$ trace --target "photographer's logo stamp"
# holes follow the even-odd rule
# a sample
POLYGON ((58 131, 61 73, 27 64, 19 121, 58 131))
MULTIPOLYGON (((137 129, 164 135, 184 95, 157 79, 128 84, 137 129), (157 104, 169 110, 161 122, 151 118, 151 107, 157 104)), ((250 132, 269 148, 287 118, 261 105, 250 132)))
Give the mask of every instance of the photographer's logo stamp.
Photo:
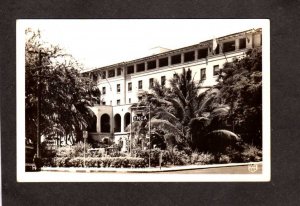
POLYGON ((252 173, 256 172, 258 169, 258 165, 256 164, 252 164, 248 165, 248 171, 252 173))

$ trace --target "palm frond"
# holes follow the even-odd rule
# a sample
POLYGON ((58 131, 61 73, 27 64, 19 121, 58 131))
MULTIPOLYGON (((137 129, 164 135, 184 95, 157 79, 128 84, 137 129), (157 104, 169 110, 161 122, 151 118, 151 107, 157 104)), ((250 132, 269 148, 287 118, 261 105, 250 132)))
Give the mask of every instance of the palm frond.
POLYGON ((167 98, 168 101, 172 103, 172 107, 174 108, 173 114, 181 121, 184 118, 185 114, 185 109, 183 104, 182 106, 182 104, 178 99, 174 98, 167 98))
POLYGON ((165 110, 164 108, 160 107, 158 109, 157 107, 154 111, 154 118, 159 119, 167 120, 168 121, 173 124, 177 124, 179 122, 177 118, 171 113, 165 110))
POLYGON ((217 136, 221 138, 219 139, 225 139, 237 141, 241 141, 241 138, 239 136, 232 132, 228 130, 215 130, 207 134, 208 138, 210 136, 217 136))
POLYGON ((225 106, 220 106, 216 108, 212 111, 210 115, 212 117, 210 118, 219 117, 223 117, 227 115, 228 115, 229 111, 230 111, 230 107, 227 105, 223 105, 225 106))
POLYGON ((170 123, 170 122, 166 120, 156 119, 151 119, 151 126, 152 128, 156 128, 165 132, 166 133, 171 134, 177 137, 182 138, 184 137, 183 133, 174 125, 170 123))

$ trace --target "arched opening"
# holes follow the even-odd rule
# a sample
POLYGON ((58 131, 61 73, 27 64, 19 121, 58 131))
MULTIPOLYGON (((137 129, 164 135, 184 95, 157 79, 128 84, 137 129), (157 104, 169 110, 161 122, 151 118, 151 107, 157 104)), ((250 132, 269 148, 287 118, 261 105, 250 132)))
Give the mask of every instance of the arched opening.
POLYGON ((128 111, 124 116, 124 131, 126 128, 130 123, 130 114, 128 111))
POLYGON ((118 114, 117 113, 114 117, 114 132, 121 132, 121 116, 118 114))
POLYGON ((103 114, 101 117, 101 124, 100 122, 101 126, 101 132, 104 133, 110 133, 110 116, 107 114, 103 114))

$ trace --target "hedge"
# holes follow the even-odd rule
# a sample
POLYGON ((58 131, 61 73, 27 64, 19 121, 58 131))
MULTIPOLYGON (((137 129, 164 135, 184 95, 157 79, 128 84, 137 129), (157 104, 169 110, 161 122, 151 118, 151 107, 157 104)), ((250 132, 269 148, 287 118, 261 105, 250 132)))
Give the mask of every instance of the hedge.
MULTIPOLYGON (((85 163, 86 167, 93 167, 104 168, 108 167, 121 168, 121 167, 126 168, 143 168, 147 166, 147 161, 146 161, 142 158, 124 157, 89 157, 85 159, 85 163)), ((68 158, 70 157, 56 157, 52 159, 51 164, 52 167, 83 167, 84 165, 84 158, 82 157, 68 158)))

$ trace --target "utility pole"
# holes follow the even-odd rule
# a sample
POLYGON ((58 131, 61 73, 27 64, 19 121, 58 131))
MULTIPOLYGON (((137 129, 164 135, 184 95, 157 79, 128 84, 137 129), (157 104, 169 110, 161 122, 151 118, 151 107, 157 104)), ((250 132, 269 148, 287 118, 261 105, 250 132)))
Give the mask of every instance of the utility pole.
MULTIPOLYGON (((132 109, 147 108, 149 109, 149 169, 151 165, 151 106, 149 105, 147 106, 141 106, 131 107, 131 119, 132 117, 132 109)), ((131 135, 133 134, 131 134, 132 132, 130 127, 130 147, 131 145, 131 138, 132 140, 131 135)), ((131 147, 130 150, 131 152, 131 147)), ((132 126, 132 123, 131 124, 132 126)))
POLYGON ((150 104, 148 108, 149 108, 149 169, 151 166, 151 109, 150 104))
POLYGON ((40 109, 41 105, 40 100, 40 72, 42 64, 42 59, 41 52, 39 49, 38 54, 38 60, 37 77, 37 146, 37 157, 40 158, 40 109))

